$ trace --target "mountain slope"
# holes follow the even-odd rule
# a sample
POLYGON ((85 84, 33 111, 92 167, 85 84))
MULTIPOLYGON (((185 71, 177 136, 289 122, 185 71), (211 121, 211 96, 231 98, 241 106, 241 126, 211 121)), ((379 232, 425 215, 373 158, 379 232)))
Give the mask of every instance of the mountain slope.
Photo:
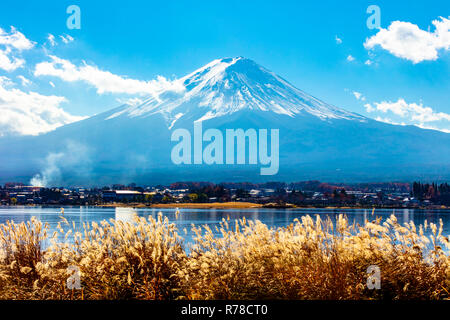
POLYGON ((142 104, 122 110, 113 114, 108 119, 125 115, 129 117, 144 117, 159 113, 163 115, 171 126, 182 117, 188 117, 197 121, 202 121, 228 115, 243 110, 270 112, 294 117, 308 114, 313 115, 321 119, 336 119, 365 120, 362 116, 329 105, 311 96, 296 88, 280 77, 260 66, 251 60, 240 57, 216 60, 188 75, 178 80, 187 89, 182 93, 165 92, 156 97, 150 97, 142 104))
POLYGON ((163 183, 184 180, 237 181, 249 181, 321 179, 331 181, 366 181, 428 179, 450 180, 450 134, 408 126, 395 126, 379 122, 333 106, 319 100, 294 87, 285 80, 248 59, 240 58, 216 60, 178 80, 186 89, 182 92, 166 91, 145 99, 143 103, 135 106, 125 105, 76 123, 64 126, 41 136, 0 139, 0 180, 31 179, 35 174, 47 184, 98 185, 112 183, 163 183), (173 131, 180 128, 192 131, 194 123, 200 120, 204 130, 215 128, 224 133, 226 129, 279 129, 280 143, 279 149, 280 161, 278 174, 273 176, 260 176, 260 165, 174 165, 171 160, 171 151, 176 143, 170 141, 173 131))

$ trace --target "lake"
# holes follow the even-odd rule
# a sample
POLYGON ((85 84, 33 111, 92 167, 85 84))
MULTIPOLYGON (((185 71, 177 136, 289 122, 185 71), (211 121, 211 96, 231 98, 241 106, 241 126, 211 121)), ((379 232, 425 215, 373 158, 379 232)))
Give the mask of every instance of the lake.
MULTIPOLYGON (((334 222, 336 216, 341 213, 346 214, 350 221, 363 224, 365 219, 372 220, 376 217, 381 217, 383 221, 394 213, 400 223, 412 221, 417 225, 423 224, 424 220, 438 225, 441 218, 444 223, 443 236, 450 236, 450 209, 429 210, 413 209, 376 209, 372 217, 372 209, 316 209, 310 208, 288 209, 268 209, 264 208, 252 209, 180 209, 179 219, 175 219, 175 209, 147 208, 113 208, 78 206, 76 207, 64 207, 64 216, 70 223, 74 222, 77 228, 82 227, 82 223, 114 219, 131 222, 134 214, 144 217, 151 215, 155 217, 161 212, 177 225, 180 233, 188 243, 192 241, 191 225, 207 225, 214 231, 221 221, 228 217, 232 220, 244 217, 248 220, 259 220, 269 226, 274 227, 286 226, 292 223, 294 219, 306 215, 314 216, 318 214, 324 219, 329 216, 334 222), (183 231, 185 227, 188 231, 186 236, 183 231)), ((56 230, 57 223, 61 221, 60 216, 61 209, 57 207, 38 206, 34 207, 23 207, 19 206, 11 207, 0 207, 0 224, 10 220, 16 223, 29 221, 33 216, 50 226, 49 236, 56 230)))

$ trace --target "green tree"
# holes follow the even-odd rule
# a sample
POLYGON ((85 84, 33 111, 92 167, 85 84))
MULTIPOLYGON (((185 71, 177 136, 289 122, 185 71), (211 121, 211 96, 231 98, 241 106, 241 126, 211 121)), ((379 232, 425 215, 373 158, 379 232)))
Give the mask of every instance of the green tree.
POLYGON ((190 201, 193 202, 197 202, 198 200, 198 195, 196 193, 193 193, 189 194, 190 201))
POLYGON ((153 195, 149 194, 146 194, 145 197, 145 202, 147 203, 151 203, 153 198, 153 195))

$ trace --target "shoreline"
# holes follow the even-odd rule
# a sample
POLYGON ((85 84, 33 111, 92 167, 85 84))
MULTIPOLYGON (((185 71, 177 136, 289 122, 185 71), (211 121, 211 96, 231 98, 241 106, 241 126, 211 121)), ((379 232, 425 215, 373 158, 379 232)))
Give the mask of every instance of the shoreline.
MULTIPOLYGON (((328 210, 332 209, 337 210, 341 209, 345 210, 352 209, 367 209, 372 210, 387 209, 394 210, 407 209, 430 210, 449 210, 450 207, 444 206, 416 207, 374 207, 356 206, 352 207, 348 206, 299 206, 291 204, 280 205, 275 203, 268 203, 264 204, 248 202, 214 202, 212 203, 168 203, 164 204, 160 203, 153 204, 135 203, 112 203, 91 205, 87 205, 91 207, 116 208, 154 208, 205 209, 328 209, 328 210)), ((61 208, 62 207, 79 207, 85 205, 55 204, 25 204, 23 205, 0 205, 0 208, 27 207, 37 207, 41 206, 61 208)))
POLYGON ((109 204, 95 205, 98 207, 114 207, 137 208, 179 208, 202 209, 230 209, 259 208, 263 208, 263 205, 261 204, 246 202, 228 202, 220 203, 217 202, 213 203, 177 203, 157 204, 153 204, 149 205, 137 203, 135 204, 129 204, 115 203, 109 204))
POLYGON ((340 207, 338 206, 328 206, 324 207, 314 206, 298 206, 289 204, 283 205, 263 204, 244 202, 227 202, 223 203, 178 203, 156 204, 149 205, 141 204, 123 204, 119 203, 113 204, 94 205, 97 207, 114 208, 114 207, 123 208, 164 208, 206 209, 251 209, 255 208, 262 209, 333 209, 337 210, 341 209, 345 210, 358 209, 367 209, 371 210, 388 209, 396 210, 405 209, 432 210, 450 210, 450 207, 443 206, 431 207, 369 207, 357 206, 353 207, 345 206, 340 207))

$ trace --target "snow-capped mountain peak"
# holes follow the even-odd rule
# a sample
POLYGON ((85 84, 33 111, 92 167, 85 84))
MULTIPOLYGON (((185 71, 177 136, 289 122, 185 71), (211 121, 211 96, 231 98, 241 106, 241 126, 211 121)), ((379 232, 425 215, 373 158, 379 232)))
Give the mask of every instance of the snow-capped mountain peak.
POLYGON ((186 88, 183 92, 164 91, 156 97, 149 97, 141 104, 134 106, 128 106, 108 117, 108 119, 120 116, 137 117, 146 117, 158 113, 162 114, 170 128, 181 118, 188 117, 196 121, 202 121, 231 114, 246 109, 261 112, 272 112, 294 118, 298 116, 309 114, 324 120, 337 119, 343 119, 365 121, 366 118, 325 103, 296 88, 285 80, 251 60, 241 57, 219 59, 215 60, 195 71, 177 80, 181 84, 186 88))

